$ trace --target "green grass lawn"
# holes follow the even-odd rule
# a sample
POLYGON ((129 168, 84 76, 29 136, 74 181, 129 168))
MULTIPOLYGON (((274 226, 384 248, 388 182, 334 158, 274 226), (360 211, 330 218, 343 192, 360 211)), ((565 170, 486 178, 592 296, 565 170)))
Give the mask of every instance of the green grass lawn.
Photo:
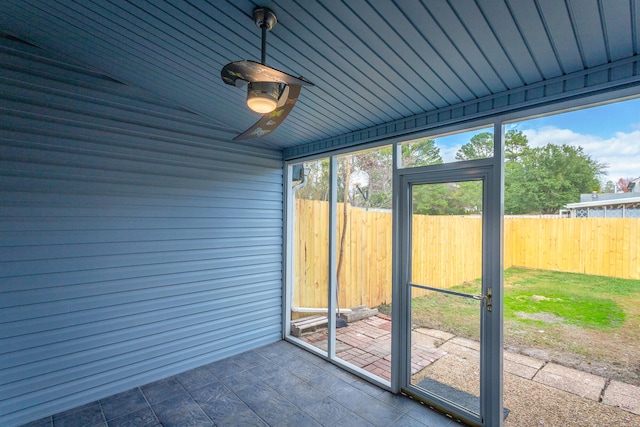
MULTIPOLYGON (((510 268, 504 272, 504 321, 511 320, 535 324, 560 323, 593 329, 617 329, 627 320, 625 311, 618 301, 622 298, 637 296, 640 292, 640 281, 553 271, 510 268)), ((472 292, 479 285, 462 284, 451 289, 462 292, 472 292)), ((415 300, 414 305, 418 308, 421 303, 415 300)))
MULTIPOLYGON (((634 325, 640 325, 640 280, 632 280, 552 271, 517 268, 511 268, 504 271, 504 316, 505 324, 518 323, 525 325, 542 325, 557 324, 591 330, 614 331, 630 322, 634 325)), ((412 323, 417 326, 439 328, 454 333, 462 333, 471 339, 479 335, 479 301, 435 292, 430 292, 427 296, 416 297, 412 299, 412 323)), ((479 280, 455 286, 450 289, 463 293, 476 294, 479 288, 479 280)), ((390 305, 378 307, 382 313, 390 314, 390 305)))

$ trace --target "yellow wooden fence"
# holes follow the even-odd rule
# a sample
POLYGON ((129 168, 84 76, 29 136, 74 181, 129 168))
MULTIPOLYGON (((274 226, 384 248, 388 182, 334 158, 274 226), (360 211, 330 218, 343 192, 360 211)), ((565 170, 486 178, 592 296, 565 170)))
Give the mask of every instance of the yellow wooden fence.
POLYGON ((505 268, 514 266, 632 279, 640 279, 640 219, 636 218, 504 218, 505 234, 505 249, 504 260, 505 268))
MULTIPOLYGON (((514 218, 506 217, 505 221, 504 268, 513 266, 635 279, 640 279, 640 219, 626 218, 622 219, 514 218)), ((470 216, 437 216, 413 215, 413 254, 412 277, 415 282, 435 287, 445 288, 478 278, 481 274, 481 218, 470 216)), ((343 308, 365 305, 371 307, 391 302, 392 213, 354 208, 347 204, 348 223, 342 272, 339 277, 339 302, 343 308)), ((295 206, 294 237, 294 307, 327 307, 329 210, 327 202, 298 199, 295 206)), ((343 204, 338 204, 338 221, 336 233, 339 242, 342 227, 343 204)))

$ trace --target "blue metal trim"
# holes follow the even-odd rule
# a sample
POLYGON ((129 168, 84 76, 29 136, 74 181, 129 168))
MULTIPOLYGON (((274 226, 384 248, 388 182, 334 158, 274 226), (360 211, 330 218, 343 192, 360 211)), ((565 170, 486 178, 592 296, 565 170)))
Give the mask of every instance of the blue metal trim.
POLYGON ((541 106, 631 86, 640 86, 640 54, 600 66, 480 98, 375 126, 324 140, 292 147, 284 150, 284 158, 288 160, 376 141, 442 127, 456 123, 486 118, 492 118, 502 114, 541 106))

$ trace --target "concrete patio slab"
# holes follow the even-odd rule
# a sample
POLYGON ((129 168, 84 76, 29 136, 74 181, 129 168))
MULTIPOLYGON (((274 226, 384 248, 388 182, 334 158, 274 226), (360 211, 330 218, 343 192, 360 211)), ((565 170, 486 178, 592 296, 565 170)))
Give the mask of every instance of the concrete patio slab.
POLYGON ((543 366, 545 362, 541 360, 526 356, 506 351, 503 351, 503 367, 505 372, 527 379, 532 379, 543 366))
POLYGON ((507 373, 505 377, 504 388, 504 406, 510 409, 509 415, 505 421, 504 427, 560 427, 612 426, 621 427, 640 427, 640 416, 623 410, 619 408, 581 397, 577 395, 507 373))
POLYGON ((480 385, 479 378, 480 373, 479 366, 477 362, 461 356, 452 354, 447 354, 422 371, 412 375, 412 384, 416 384, 420 382, 425 378, 429 378, 438 382, 463 391, 475 396, 479 396, 480 385))
POLYGON ((412 330, 423 335, 429 336, 443 341, 447 341, 455 336, 455 335, 446 332, 433 329, 423 328, 416 328, 412 330))
POLYGON ((640 387, 624 383, 614 380, 612 380, 605 391, 603 403, 621 408, 635 414, 640 415, 640 387))
POLYGON ((462 358, 477 361, 479 361, 480 354, 479 349, 474 349, 464 345, 462 345, 451 340, 442 345, 439 349, 462 358))
POLYGON ((545 363, 544 361, 536 358, 516 353, 508 351, 504 351, 503 354, 504 359, 508 360, 515 363, 536 369, 537 370, 543 367, 545 363))
POLYGON ((436 338, 432 336, 421 333, 417 331, 412 331, 411 336, 411 344, 419 344, 435 348, 439 347, 444 342, 440 338, 436 338))
POLYGON ((518 376, 525 379, 531 380, 538 373, 538 369, 516 363, 517 362, 510 361, 505 358, 503 361, 503 369, 505 373, 507 373, 518 376))
POLYGON ((480 350, 480 342, 469 339, 460 337, 456 337, 452 339, 449 342, 462 346, 478 351, 480 350))
POLYGON ((533 381, 537 382, 590 399, 590 400, 599 401, 606 382, 605 378, 562 366, 554 363, 549 363, 541 369, 533 379, 533 381))

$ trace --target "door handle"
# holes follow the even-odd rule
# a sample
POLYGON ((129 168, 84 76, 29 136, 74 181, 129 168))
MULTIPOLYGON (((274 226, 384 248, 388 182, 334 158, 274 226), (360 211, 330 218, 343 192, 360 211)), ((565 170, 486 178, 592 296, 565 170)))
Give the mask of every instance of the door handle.
POLYGON ((473 296, 473 299, 482 301, 486 301, 486 306, 488 311, 491 312, 492 310, 492 289, 493 288, 489 287, 486 295, 477 295, 473 296))

